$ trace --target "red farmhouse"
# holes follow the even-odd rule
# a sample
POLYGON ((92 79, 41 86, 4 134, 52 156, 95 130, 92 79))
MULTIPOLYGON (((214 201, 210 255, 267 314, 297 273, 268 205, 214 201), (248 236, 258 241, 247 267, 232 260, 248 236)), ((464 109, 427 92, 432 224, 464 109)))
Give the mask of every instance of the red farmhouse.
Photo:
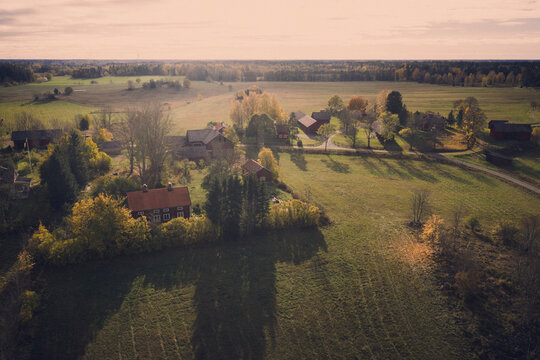
POLYGON ((179 217, 189 218, 191 202, 188 187, 174 187, 169 183, 167 188, 156 189, 148 190, 145 184, 142 191, 127 192, 128 207, 131 211, 133 217, 137 218, 143 216, 147 218, 149 222, 157 224, 168 221, 171 219, 179 217))

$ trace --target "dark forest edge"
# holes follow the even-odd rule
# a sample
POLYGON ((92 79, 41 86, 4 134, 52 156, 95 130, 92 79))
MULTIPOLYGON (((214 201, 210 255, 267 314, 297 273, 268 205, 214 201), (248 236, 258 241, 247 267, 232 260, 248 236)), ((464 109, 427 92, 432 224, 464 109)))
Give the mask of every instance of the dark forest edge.
POLYGON ((540 86, 540 61, 456 61, 317 61, 300 60, 296 61, 163 61, 57 60, 0 60, 0 82, 7 86, 38 81, 48 81, 54 76, 71 76, 75 78, 97 78, 105 76, 184 76, 195 81, 311 81, 409 81, 423 83, 473 87, 535 87, 540 86))

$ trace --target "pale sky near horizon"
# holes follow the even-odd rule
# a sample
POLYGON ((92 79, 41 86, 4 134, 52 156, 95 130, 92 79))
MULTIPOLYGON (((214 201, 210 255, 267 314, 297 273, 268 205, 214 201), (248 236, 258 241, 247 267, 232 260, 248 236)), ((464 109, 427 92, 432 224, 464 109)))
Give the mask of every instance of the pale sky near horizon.
POLYGON ((0 5, 0 58, 7 59, 276 59, 540 59, 540 0, 488 0, 484 1, 458 0, 411 0, 364 1, 350 0, 276 0, 269 2, 241 0, 46 0, 1 0, 0 5))

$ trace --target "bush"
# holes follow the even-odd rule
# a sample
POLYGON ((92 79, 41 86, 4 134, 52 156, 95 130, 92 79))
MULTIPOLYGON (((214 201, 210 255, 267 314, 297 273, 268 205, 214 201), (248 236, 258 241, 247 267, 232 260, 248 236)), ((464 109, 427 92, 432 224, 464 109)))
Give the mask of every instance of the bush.
POLYGON ((299 200, 293 200, 271 205, 269 212, 265 219, 265 227, 269 229, 281 229, 297 227, 311 227, 317 225, 320 217, 320 211, 317 207, 299 200))
POLYGON ((73 88, 68 86, 69 87, 65 87, 64 92, 65 95, 68 96, 72 94, 73 92, 73 88))
POLYGON ((92 171, 97 174, 104 174, 111 170, 112 164, 112 158, 108 155, 107 154, 102 152, 98 152, 98 153, 94 158, 90 159, 90 163, 89 164, 92 171))
POLYGON ((480 226, 480 223, 478 219, 474 216, 470 216, 466 218, 465 222, 468 227, 474 232, 478 230, 480 226))
POLYGON ((110 257, 122 253, 134 253, 152 250, 150 239, 150 227, 144 218, 134 219, 128 209, 120 205, 120 201, 104 195, 100 195, 94 199, 82 200, 74 205, 72 214, 67 220, 67 228, 52 235, 42 224, 29 241, 28 249, 37 259, 59 265, 70 263, 76 263, 95 258, 110 257))
POLYGON ((438 244, 442 236, 441 235, 444 229, 444 220, 440 216, 436 215, 432 215, 425 224, 423 228, 423 232, 420 234, 420 238, 424 241, 433 243, 438 244))
POLYGON ((103 194, 108 195, 117 198, 122 198, 126 196, 127 192, 133 191, 140 190, 141 186, 138 182, 132 179, 125 177, 118 176, 114 177, 108 176, 102 176, 95 181, 90 194, 94 197, 103 194))
POLYGON ((515 246, 518 242, 518 238, 519 230, 516 224, 510 221, 502 219, 495 226, 492 231, 492 235, 495 240, 505 245, 510 246, 515 246))
POLYGON ((156 229, 156 233, 153 238, 154 246, 159 248, 164 247, 180 247, 202 243, 209 243, 215 241, 218 237, 218 232, 216 227, 204 216, 188 218, 175 218, 167 222, 162 224, 156 229))

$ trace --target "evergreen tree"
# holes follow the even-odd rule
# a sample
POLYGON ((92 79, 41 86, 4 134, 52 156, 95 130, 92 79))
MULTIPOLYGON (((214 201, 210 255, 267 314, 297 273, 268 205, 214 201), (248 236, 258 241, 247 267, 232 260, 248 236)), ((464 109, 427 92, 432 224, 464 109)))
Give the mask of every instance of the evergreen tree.
POLYGON ((88 130, 89 128, 89 116, 87 115, 80 117, 79 125, 79 129, 82 131, 88 130))
POLYGON ((458 127, 462 127, 463 125, 464 110, 462 109, 460 109, 456 118, 456 123, 458 127))
POLYGON ((81 189, 88 183, 89 177, 89 160, 85 152, 86 143, 84 138, 83 138, 78 130, 72 130, 69 136, 66 151, 71 171, 81 189))
POLYGON ((242 186, 239 178, 235 176, 230 176, 224 184, 224 190, 226 188, 224 205, 222 209, 223 219, 223 224, 222 228, 225 239, 232 240, 237 240, 240 235, 240 224, 242 212, 242 186))
POLYGON ((270 208, 268 192, 266 182, 257 181, 257 206, 255 214, 256 221, 256 225, 259 227, 264 224, 264 220, 268 213, 270 208))
POLYGON ((208 218, 216 225, 218 226, 221 224, 222 208, 222 189, 220 181, 215 180, 208 184, 208 190, 206 203, 204 205, 204 209, 208 218))
POLYGON ((452 109, 448 115, 447 122, 451 125, 455 123, 456 121, 456 120, 454 116, 453 111, 452 109))
POLYGON ((62 151, 60 147, 56 147, 51 155, 40 167, 40 175, 42 180, 46 183, 51 204, 54 208, 59 209, 66 203, 72 202, 76 199, 77 189, 78 191, 77 183, 69 165, 69 161, 64 151, 62 151))

